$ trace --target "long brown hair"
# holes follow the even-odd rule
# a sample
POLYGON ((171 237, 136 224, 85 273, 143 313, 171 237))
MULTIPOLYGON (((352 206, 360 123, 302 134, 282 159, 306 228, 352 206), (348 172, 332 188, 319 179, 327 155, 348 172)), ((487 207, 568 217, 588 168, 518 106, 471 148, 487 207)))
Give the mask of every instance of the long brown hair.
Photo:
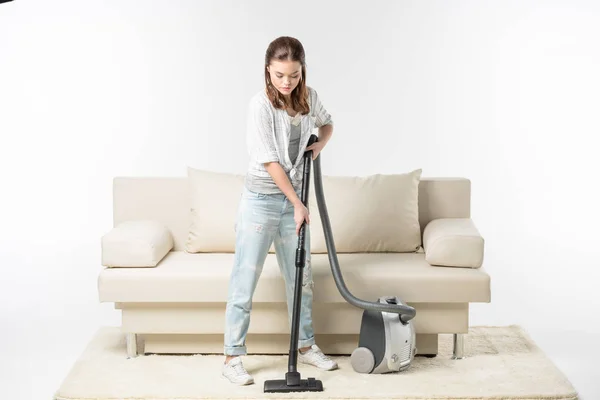
POLYGON ((265 64, 264 71, 266 88, 266 92, 273 106, 279 109, 284 109, 290 107, 304 115, 310 111, 307 99, 308 95, 306 84, 306 69, 305 54, 303 46, 300 41, 292 37, 286 36, 281 36, 270 43, 265 55, 265 64), (301 79, 298 85, 291 93, 291 105, 286 99, 273 85, 270 79, 270 75, 267 67, 273 59, 280 61, 287 61, 298 62, 302 65, 301 79))

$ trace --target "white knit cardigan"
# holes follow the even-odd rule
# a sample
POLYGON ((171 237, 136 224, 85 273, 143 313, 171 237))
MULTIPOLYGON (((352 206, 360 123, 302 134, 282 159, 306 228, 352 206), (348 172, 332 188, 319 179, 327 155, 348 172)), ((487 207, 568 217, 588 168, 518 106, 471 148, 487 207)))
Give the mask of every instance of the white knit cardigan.
MULTIPOLYGON (((250 160, 247 173, 268 178, 269 174, 263 164, 269 162, 279 162, 290 178, 293 186, 297 187, 301 184, 302 174, 303 157, 298 157, 294 165, 290 160, 288 150, 291 127, 288 113, 284 110, 273 107, 265 91, 263 89, 251 98, 248 108, 247 125, 247 143, 250 160)), ((316 90, 307 86, 310 111, 307 115, 299 115, 301 130, 299 154, 304 154, 309 139, 314 129, 326 125, 333 125, 332 118, 323 105, 316 90)))

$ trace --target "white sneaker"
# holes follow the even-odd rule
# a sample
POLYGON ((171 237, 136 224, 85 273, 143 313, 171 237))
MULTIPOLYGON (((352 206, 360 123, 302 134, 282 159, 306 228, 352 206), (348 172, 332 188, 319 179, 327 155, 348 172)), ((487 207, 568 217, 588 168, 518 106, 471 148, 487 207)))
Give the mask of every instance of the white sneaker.
POLYGON ((325 370, 333 370, 339 367, 338 366, 337 363, 322 352, 319 347, 315 344, 313 344, 310 349, 303 353, 304 352, 298 351, 298 361, 305 364, 309 364, 325 370))
POLYGON ((240 385, 246 385, 250 384, 254 382, 253 377, 247 372, 243 366, 242 361, 240 356, 235 356, 237 357, 232 358, 228 363, 223 365, 222 370, 222 375, 227 378, 231 382, 240 385))

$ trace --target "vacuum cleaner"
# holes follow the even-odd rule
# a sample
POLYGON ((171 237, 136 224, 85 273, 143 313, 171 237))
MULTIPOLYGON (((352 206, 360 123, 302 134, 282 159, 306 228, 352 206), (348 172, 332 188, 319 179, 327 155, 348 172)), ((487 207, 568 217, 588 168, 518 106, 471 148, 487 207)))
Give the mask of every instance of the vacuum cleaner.
MULTIPOLYGON (((398 296, 383 296, 372 302, 359 299, 350 293, 344 282, 339 265, 323 192, 320 162, 320 155, 312 161, 312 149, 303 154, 304 172, 301 196, 301 200, 308 209, 308 204, 311 160, 315 167, 315 188, 318 207, 325 235, 330 265, 337 288, 347 302, 363 310, 358 346, 351 355, 351 365, 357 373, 383 373, 406 370, 416 354, 416 336, 412 320, 416 314, 415 308, 406 305, 398 296)), ((292 323, 288 364, 288 371, 283 379, 265 380, 264 385, 264 393, 281 392, 323 391, 322 381, 311 377, 303 380, 297 368, 299 323, 303 280, 303 270, 306 258, 305 243, 305 232, 306 226, 305 221, 300 228, 295 263, 296 269, 292 323)), ((313 134, 309 139, 308 146, 318 141, 318 137, 313 134)))

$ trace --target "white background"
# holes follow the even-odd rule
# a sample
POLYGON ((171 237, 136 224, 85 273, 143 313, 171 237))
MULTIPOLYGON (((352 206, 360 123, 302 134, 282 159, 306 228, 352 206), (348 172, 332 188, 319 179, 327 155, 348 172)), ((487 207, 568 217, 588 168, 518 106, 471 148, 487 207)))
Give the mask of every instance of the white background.
POLYGON ((263 87, 263 58, 269 42, 285 34, 301 40, 307 54, 307 83, 316 89, 335 122, 334 135, 322 154, 323 172, 329 175, 366 175, 376 173, 401 173, 422 167, 424 176, 461 176, 472 181, 472 217, 486 241, 485 266, 492 278, 492 303, 472 305, 470 325, 523 325, 587 399, 600 398, 597 367, 600 299, 597 280, 600 266, 598 136, 600 132, 600 3, 596 1, 466 1, 292 2, 270 1, 17 1, 0 5, 0 264, 2 275, 0 282, 0 379, 4 397, 14 399, 49 399, 99 326, 120 324, 120 314, 111 305, 97 302, 97 277, 100 270, 100 237, 112 228, 112 179, 116 176, 185 176, 187 166, 242 174, 246 169, 245 124, 248 99, 263 87))

